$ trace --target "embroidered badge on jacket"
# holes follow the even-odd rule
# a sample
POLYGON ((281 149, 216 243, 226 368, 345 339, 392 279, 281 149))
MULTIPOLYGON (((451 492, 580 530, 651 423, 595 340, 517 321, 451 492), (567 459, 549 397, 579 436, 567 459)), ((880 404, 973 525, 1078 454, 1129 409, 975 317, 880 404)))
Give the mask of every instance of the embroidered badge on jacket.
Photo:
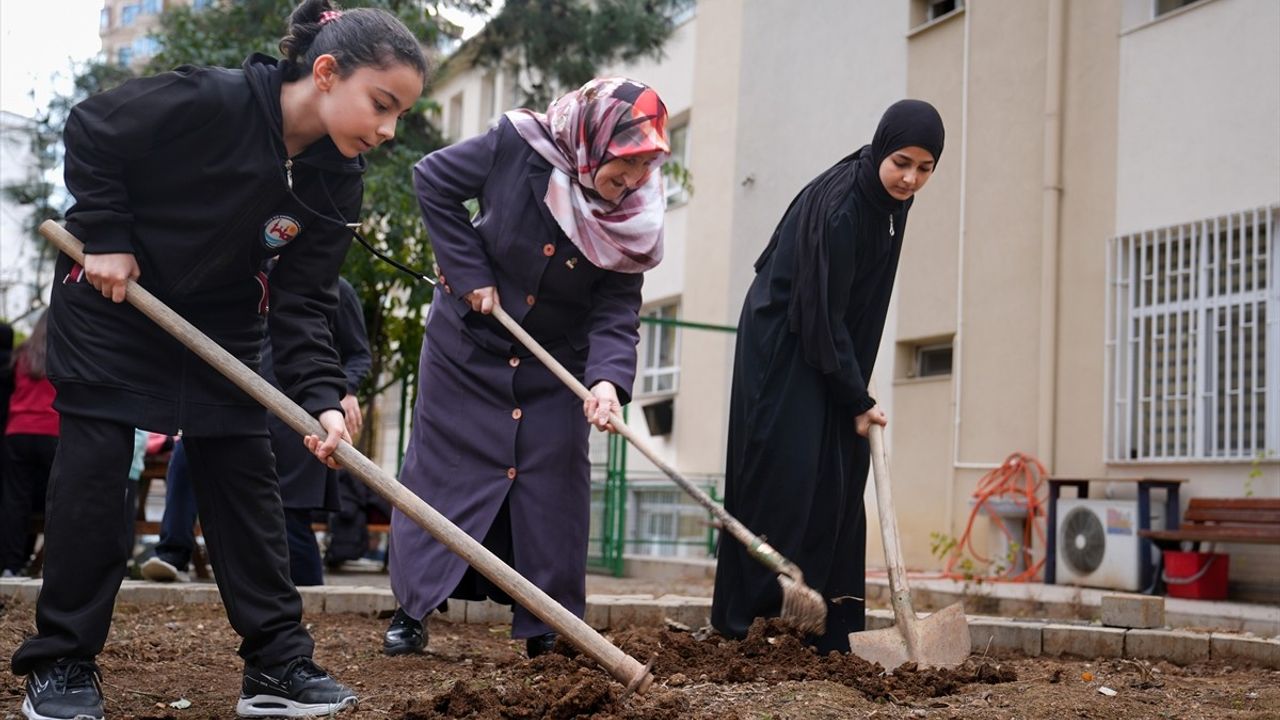
POLYGON ((287 215, 277 215, 270 218, 263 227, 263 239, 267 248, 271 250, 277 250, 295 239, 302 230, 302 226, 297 219, 287 215))

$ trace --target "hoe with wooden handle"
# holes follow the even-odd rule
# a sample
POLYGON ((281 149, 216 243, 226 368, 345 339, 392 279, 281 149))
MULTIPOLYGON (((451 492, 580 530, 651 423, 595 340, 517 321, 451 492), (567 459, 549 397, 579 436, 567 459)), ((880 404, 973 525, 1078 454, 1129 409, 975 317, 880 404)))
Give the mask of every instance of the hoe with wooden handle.
POLYGON ((880 665, 890 671, 910 661, 921 667, 947 667, 959 665, 970 655, 971 641, 962 603, 953 604, 924 618, 918 618, 914 611, 902 559, 883 436, 883 427, 872 423, 869 434, 876 496, 895 621, 894 627, 871 631, 851 633, 849 637, 851 652, 857 656, 880 665))
MULTIPOLYGON (((340 464, 513 598, 605 669, 631 692, 644 693, 654 680, 647 667, 623 652, 456 526, 344 440, 334 454, 340 464)), ((318 421, 138 284, 130 280, 125 299, 300 434, 324 437, 325 433, 318 421)), ((83 264, 83 244, 54 221, 44 221, 39 230, 57 248, 77 262, 83 264)))

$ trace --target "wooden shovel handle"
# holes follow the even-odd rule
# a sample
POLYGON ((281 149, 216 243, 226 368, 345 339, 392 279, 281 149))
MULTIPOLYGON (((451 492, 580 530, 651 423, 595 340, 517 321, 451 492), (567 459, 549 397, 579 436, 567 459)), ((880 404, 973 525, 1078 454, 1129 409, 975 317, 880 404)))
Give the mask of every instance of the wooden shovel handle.
MULTIPOLYGON (((678 486, 716 517, 727 531, 747 548, 755 558, 776 572, 785 574, 800 582, 803 575, 798 567, 785 558, 760 537, 754 534, 703 491, 681 475, 677 470, 664 460, 625 422, 620 413, 611 413, 610 422, 616 431, 624 437, 678 486)), ((500 304, 496 304, 491 312, 493 316, 555 375, 579 397, 585 401, 592 398, 591 392, 505 311, 500 304)))
MULTIPOLYGON (((645 666, 607 641, 597 632, 515 571, 344 440, 334 454, 338 462, 412 520, 603 667, 618 681, 642 693, 652 684, 652 676, 645 666)), ((300 434, 324 436, 325 432, 315 418, 135 282, 129 280, 125 299, 300 434)), ((54 221, 44 221, 39 231, 60 250, 83 265, 83 244, 54 221)))

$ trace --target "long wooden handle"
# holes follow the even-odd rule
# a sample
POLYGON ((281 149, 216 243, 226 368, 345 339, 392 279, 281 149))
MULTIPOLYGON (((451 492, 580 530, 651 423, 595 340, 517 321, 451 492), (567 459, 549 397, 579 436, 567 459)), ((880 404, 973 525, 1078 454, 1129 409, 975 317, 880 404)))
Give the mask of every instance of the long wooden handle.
MULTIPOLYGON (((610 421, 616 431, 623 436, 647 458, 682 489, 717 518, 725 529, 748 549, 752 555, 775 571, 786 574, 798 580, 802 576, 799 568, 785 558, 760 537, 754 534, 703 491, 681 475, 677 470, 666 462, 641 438, 628 425, 619 413, 611 413, 610 421)), ((492 315, 554 374, 580 398, 587 401, 593 397, 590 391, 505 311, 500 304, 495 304, 492 315)))
POLYGON ((905 572, 892 494, 882 426, 873 422, 869 429, 869 438, 877 503, 882 539, 887 563, 892 605, 899 623, 910 627, 916 620, 910 597, 910 591, 905 572))
MULTIPOLYGON (((334 454, 338 462, 532 613, 549 625, 607 670, 616 679, 639 692, 644 692, 652 682, 652 676, 645 666, 607 641, 597 632, 515 571, 344 440, 334 454)), ((129 281, 125 299, 300 434, 323 437, 327 434, 316 419, 135 282, 129 281)), ((83 265, 83 244, 54 221, 44 221, 39 231, 60 250, 83 265)))

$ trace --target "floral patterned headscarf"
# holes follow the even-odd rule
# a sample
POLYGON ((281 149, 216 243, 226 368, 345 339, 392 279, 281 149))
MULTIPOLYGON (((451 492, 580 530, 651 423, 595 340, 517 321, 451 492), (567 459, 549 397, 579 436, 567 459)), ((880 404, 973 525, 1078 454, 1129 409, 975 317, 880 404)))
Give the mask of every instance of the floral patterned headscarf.
POLYGON ((545 115, 528 110, 516 110, 505 113, 519 134, 553 169, 544 202, 566 235, 591 263, 603 269, 628 273, 641 273, 657 265, 662 258, 663 223, 665 208, 662 174, 655 171, 671 154, 666 133, 667 109, 655 91, 643 84, 624 78, 595 79, 553 101, 545 115), (594 184, 597 169, 613 159, 651 152, 658 153, 650 163, 648 176, 639 188, 625 193, 617 202, 609 202, 599 195, 594 184))

